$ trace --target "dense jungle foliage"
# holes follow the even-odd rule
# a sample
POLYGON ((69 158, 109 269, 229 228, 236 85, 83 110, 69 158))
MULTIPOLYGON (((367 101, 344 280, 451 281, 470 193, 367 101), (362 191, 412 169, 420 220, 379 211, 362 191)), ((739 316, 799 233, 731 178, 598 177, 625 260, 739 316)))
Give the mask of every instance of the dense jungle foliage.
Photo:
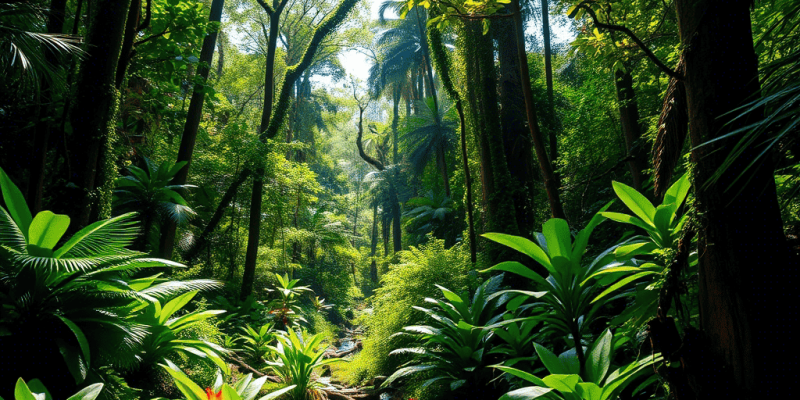
POLYGON ((800 2, 791 0, 0 0, 0 399, 373 400, 497 399, 501 400, 770 399, 794 393, 798 257, 800 250, 800 2))

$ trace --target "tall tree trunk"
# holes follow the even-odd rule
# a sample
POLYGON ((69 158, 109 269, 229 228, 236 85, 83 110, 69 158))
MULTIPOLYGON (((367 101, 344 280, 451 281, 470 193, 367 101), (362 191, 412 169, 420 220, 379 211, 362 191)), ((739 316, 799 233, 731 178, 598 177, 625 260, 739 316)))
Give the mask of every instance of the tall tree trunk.
POLYGON ((371 234, 371 251, 370 255, 371 259, 370 270, 370 278, 374 284, 378 282, 378 275, 377 264, 375 258, 377 248, 378 240, 378 205, 376 201, 373 205, 373 218, 371 234))
POLYGON ((384 257, 388 257, 389 253, 389 248, 391 225, 391 215, 384 210, 382 214, 382 235, 384 251, 384 257))
POLYGON ((523 83, 520 72, 520 67, 513 21, 506 19, 496 21, 492 25, 493 35, 497 43, 499 67, 499 89, 500 115, 506 159, 512 182, 509 192, 514 201, 517 224, 522 235, 529 236, 535 227, 535 222, 533 196, 535 188, 536 167, 529 133, 526 127, 524 95, 522 91, 523 83))
MULTIPOLYGON (((37 112, 40 118, 35 127, 34 136, 34 144, 27 194, 27 200, 34 216, 42 209, 42 201, 44 180, 51 129, 51 124, 42 117, 43 112, 47 112, 49 104, 52 100, 52 87, 45 79, 41 86, 41 104, 37 112)), ((47 33, 58 34, 63 33, 66 7, 66 0, 52 0, 48 14, 47 33)), ((48 47, 45 51, 46 60, 52 65, 57 65, 56 55, 48 47)))
POLYGON ((130 62, 135 55, 134 46, 134 42, 138 32, 141 9, 141 0, 132 0, 128 13, 125 29, 122 47, 116 73, 115 81, 115 85, 118 91, 124 80, 130 62))
MULTIPOLYGON (((205 93, 204 88, 209 72, 208 66, 212 62, 213 52, 216 45, 217 32, 211 32, 204 39, 200 56, 200 66, 197 71, 198 76, 202 77, 202 83, 196 85, 193 92, 176 162, 188 162, 173 178, 171 184, 176 185, 182 185, 186 184, 198 130, 201 119, 205 93)), ((168 259, 172 258, 177 225, 172 221, 168 221, 162 230, 160 245, 160 257, 168 259)), ((224 4, 224 0, 213 0, 209 17, 210 22, 220 22, 224 4)))
POLYGON ((642 178, 643 172, 646 167, 645 155, 639 142, 641 135, 641 128, 639 124, 639 115, 633 85, 632 77, 630 72, 615 71, 615 84, 619 107, 620 119, 627 152, 627 157, 630 157, 628 164, 631 173, 633 186, 638 191, 642 191, 642 178))
MULTIPOLYGON (((251 294, 254 277, 260 235, 261 213, 263 190, 263 177, 265 170, 263 166, 258 166, 255 172, 250 207, 248 242, 246 251, 243 278, 240 297, 243 301, 251 294)), ((274 66, 280 23, 280 16, 288 0, 273 0, 273 10, 269 13, 270 23, 266 61, 264 102, 259 130, 260 139, 263 143, 266 139, 265 134, 272 116, 274 96, 274 66)))
MULTIPOLYGON (((312 37, 303 54, 302 60, 298 63, 288 67, 284 75, 282 87, 273 112, 273 95, 274 45, 269 44, 268 51, 265 86, 265 102, 259 132, 259 139, 263 144, 268 139, 275 137, 283 124, 287 115, 289 95, 294 84, 311 64, 316 53, 323 40, 335 30, 343 21, 359 0, 342 0, 335 10, 315 29, 312 37)), ((254 178, 249 227, 248 246, 246 253, 241 295, 243 299, 251 293, 254 278, 260 226, 260 214, 264 167, 259 165, 254 178)), ((277 40, 279 16, 288 0, 274 0, 274 7, 270 12, 270 41, 277 40)), ((259 3, 268 11, 268 6, 260 0, 259 3)))
POLYGON ((473 216, 472 180, 468 160, 468 152, 466 140, 466 124, 465 115, 460 93, 456 90, 451 77, 450 72, 452 65, 451 61, 447 54, 442 41, 441 31, 435 27, 431 27, 428 31, 428 39, 431 50, 431 58, 439 73, 440 78, 446 91, 454 102, 459 117, 460 127, 460 133, 461 155, 465 177, 466 195, 467 199, 465 204, 467 213, 469 242, 471 258, 473 265, 477 260, 477 247, 473 216))
POLYGON ((219 32, 217 32, 219 40, 218 39, 217 50, 218 57, 217 61, 216 76, 217 79, 221 78, 224 72, 223 70, 225 59, 225 50, 224 52, 226 37, 220 26, 219 32))
MULTIPOLYGON (((464 62, 464 73, 465 79, 462 98, 467 99, 466 108, 467 125, 476 137, 480 159, 483 195, 486 208, 485 219, 488 231, 518 235, 518 231, 513 200, 509 198, 509 191, 512 186, 506 159, 498 110, 497 91, 492 39, 487 35, 483 35, 480 21, 465 21, 457 47, 464 62)), ((506 260, 512 252, 502 246, 487 243, 487 251, 490 263, 506 260)))
POLYGON ((108 169, 106 155, 110 150, 110 139, 114 128, 111 123, 117 107, 118 95, 114 87, 116 70, 121 50, 124 30, 131 0, 98 0, 94 2, 95 15, 86 39, 88 55, 81 65, 81 72, 76 86, 75 103, 71 117, 71 124, 73 129, 71 162, 72 170, 71 182, 77 186, 71 190, 71 198, 65 200, 76 205, 70 216, 73 222, 70 228, 78 229, 87 225, 93 215, 100 214, 99 210, 105 211, 109 205, 112 179, 113 175, 108 169))
POLYGON ((553 83, 552 65, 551 58, 550 28, 549 23, 549 7, 548 0, 541 0, 542 26, 544 50, 545 71, 548 102, 548 107, 549 115, 552 120, 549 125, 550 159, 551 164, 555 164, 558 157, 557 142, 555 123, 553 83))
POLYGON ((556 218, 566 218, 562 206, 558 189, 558 180, 554 173, 550 161, 547 156, 536 116, 532 93, 528 68, 527 55, 525 50, 524 31, 519 3, 519 0, 512 0, 511 4, 516 31, 518 55, 520 62, 521 79, 523 83, 522 87, 525 100, 526 112, 530 134, 532 138, 533 146, 537 156, 547 195, 551 211, 552 216, 556 218))
POLYGON ((698 232, 700 325, 710 345, 699 353, 701 365, 685 365, 703 387, 697 398, 741 398, 760 399, 784 397, 794 386, 792 377, 797 367, 797 359, 782 353, 787 343, 795 343, 796 332, 787 318, 795 319, 797 260, 791 258, 784 237, 770 158, 747 173, 732 191, 725 190, 761 150, 758 146, 748 149, 723 175, 718 183, 707 186, 710 178, 730 151, 738 137, 700 147, 704 143, 755 121, 745 119, 731 122, 733 115, 725 115, 759 92, 758 72, 749 15, 750 1, 678 0, 676 5, 681 43, 685 50, 685 79, 694 170, 695 206, 700 217, 698 232), (715 364, 709 361, 715 357, 724 362, 715 364))

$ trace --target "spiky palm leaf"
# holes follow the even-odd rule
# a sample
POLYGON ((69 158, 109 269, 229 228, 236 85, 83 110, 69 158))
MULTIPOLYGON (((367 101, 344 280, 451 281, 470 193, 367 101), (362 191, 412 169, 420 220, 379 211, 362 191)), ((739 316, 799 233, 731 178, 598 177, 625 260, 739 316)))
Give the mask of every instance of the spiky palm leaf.
POLYGON ((89 225, 68 239, 62 238, 69 225, 69 218, 46 211, 32 217, 20 191, 0 168, 0 185, 7 209, 0 209, 0 298, 5 313, 0 324, 11 333, 25 334, 27 330, 51 324, 64 324, 72 336, 57 338, 68 365, 77 380, 84 379, 91 365, 109 364, 125 367, 135 364, 135 356, 149 334, 144 325, 128 318, 161 298, 193 290, 219 287, 217 282, 205 280, 183 282, 167 281, 157 277, 131 279, 134 273, 150 267, 183 267, 171 261, 144 257, 144 253, 126 249, 136 237, 135 213, 130 213, 89 225))
POLYGON ((16 75, 35 85, 42 79, 53 82, 58 80, 57 68, 46 56, 47 51, 53 54, 70 54, 83 55, 82 50, 79 46, 80 39, 69 35, 44 33, 48 10, 28 1, 6 2, 0 3, 0 74, 8 77, 16 75))
POLYGON ((114 193, 114 208, 120 212, 139 212, 144 219, 152 218, 152 213, 165 220, 170 220, 180 224, 187 222, 195 213, 188 205, 180 192, 197 186, 191 185, 171 185, 170 181, 187 162, 182 162, 171 164, 167 162, 157 165, 145 157, 146 170, 132 165, 128 169, 131 175, 119 177, 116 181, 117 189, 114 193))

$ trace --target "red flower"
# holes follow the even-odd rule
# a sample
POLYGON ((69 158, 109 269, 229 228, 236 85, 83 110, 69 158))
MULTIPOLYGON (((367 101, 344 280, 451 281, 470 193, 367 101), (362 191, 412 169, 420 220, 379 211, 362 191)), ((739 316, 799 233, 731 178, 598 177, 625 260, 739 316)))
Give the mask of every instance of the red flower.
POLYGON ((212 389, 207 387, 205 390, 207 397, 208 400, 223 400, 222 392, 221 390, 215 394, 212 389))

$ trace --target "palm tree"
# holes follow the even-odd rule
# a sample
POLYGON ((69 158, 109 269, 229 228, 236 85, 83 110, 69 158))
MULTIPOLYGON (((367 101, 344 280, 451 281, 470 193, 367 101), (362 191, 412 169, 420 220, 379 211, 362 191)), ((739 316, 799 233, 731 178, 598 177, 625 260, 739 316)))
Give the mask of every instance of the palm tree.
POLYGON ((410 118, 410 125, 413 129, 405 133, 401 140, 406 146, 409 152, 408 161, 413 172, 417 175, 421 175, 426 167, 431 161, 435 160, 443 181, 446 197, 451 197, 446 153, 454 147, 455 124, 449 121, 443 121, 443 113, 435 108, 434 102, 429 99, 421 109, 427 111, 410 118))
POLYGON ((184 161, 171 165, 167 161, 158 166, 148 158, 144 158, 146 170, 132 165, 127 168, 130 175, 120 177, 115 180, 117 189, 114 193, 113 204, 116 212, 138 212, 143 226, 143 233, 137 246, 141 251, 145 248, 157 217, 161 221, 170 221, 180 224, 187 222, 195 213, 188 205, 186 201, 179 192, 197 186, 184 184, 176 185, 170 184, 171 179, 188 163, 184 161))

